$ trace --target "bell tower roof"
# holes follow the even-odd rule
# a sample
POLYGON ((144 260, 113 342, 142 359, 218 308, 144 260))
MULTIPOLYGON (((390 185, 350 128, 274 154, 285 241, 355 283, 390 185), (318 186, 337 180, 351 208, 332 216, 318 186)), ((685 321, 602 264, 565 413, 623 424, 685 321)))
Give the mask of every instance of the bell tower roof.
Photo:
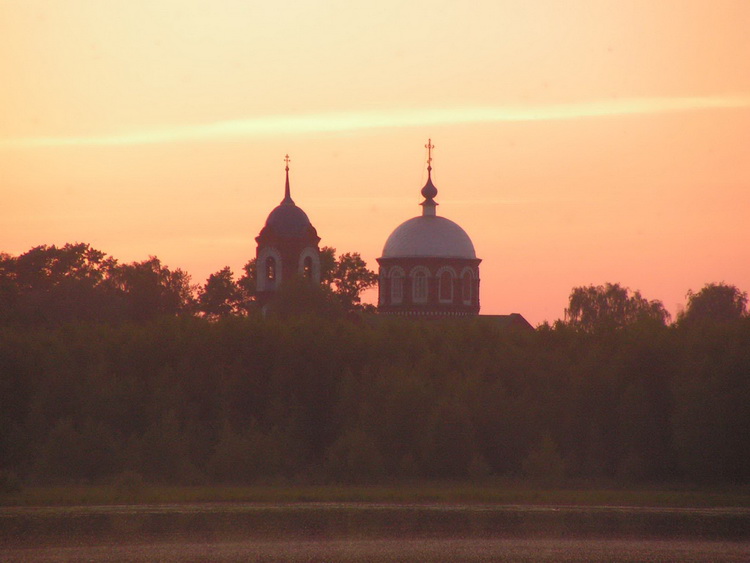
POLYGON ((260 236, 270 235, 282 238, 295 238, 311 236, 317 238, 317 233, 305 212, 295 204, 291 196, 289 172, 289 165, 290 159, 288 154, 284 157, 285 165, 285 180, 284 197, 280 204, 272 210, 267 219, 264 227, 261 231, 260 236))

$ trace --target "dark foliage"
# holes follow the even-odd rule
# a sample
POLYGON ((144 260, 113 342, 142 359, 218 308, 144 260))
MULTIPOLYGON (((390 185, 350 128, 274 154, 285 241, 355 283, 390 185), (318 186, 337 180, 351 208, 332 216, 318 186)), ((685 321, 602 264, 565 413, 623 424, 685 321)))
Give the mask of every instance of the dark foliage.
POLYGON ((199 311, 210 318, 217 318, 240 314, 244 299, 242 286, 235 282, 233 273, 228 266, 209 276, 205 285, 199 289, 198 306, 199 311))
POLYGON ((689 327, 661 327, 647 323, 604 334, 583 333, 561 325, 526 333, 502 330, 486 320, 421 323, 394 320, 355 324, 344 320, 291 316, 286 321, 240 317, 211 321, 195 318, 168 318, 136 324, 105 325, 75 324, 34 330, 17 326, 0 329, 0 470, 25 482, 98 482, 128 471, 154 482, 250 482, 291 478, 308 480, 365 481, 383 478, 477 478, 488 475, 525 476, 553 484, 564 478, 604 478, 638 482, 684 480, 706 483, 747 483, 750 469, 750 319, 694 330, 689 327))
POLYGON ((552 484, 568 479, 616 479, 629 482, 680 481, 747 484, 750 479, 750 324, 742 291, 710 287, 693 296, 681 322, 667 327, 664 308, 614 284, 573 290, 568 321, 530 331, 503 329, 490 319, 420 322, 363 315, 356 324, 344 312, 358 305, 354 296, 370 279, 336 273, 336 263, 363 271, 356 254, 335 258, 331 248, 327 281, 319 287, 293 281, 282 288, 265 318, 254 314, 243 288, 253 276, 250 263, 238 283, 227 268, 212 275, 198 296, 199 317, 187 274, 163 266, 157 258, 123 265, 84 244, 35 248, 18 258, 0 254, 0 493, 26 483, 83 482, 248 483, 283 479, 353 481, 424 478, 477 479, 491 475, 524 477, 552 484), (686 321, 702 309, 706 295, 740 314, 700 315, 701 322, 686 321))
POLYGON ((158 317, 191 314, 194 310, 193 288, 188 274, 180 269, 171 270, 156 257, 140 262, 120 264, 114 259, 84 243, 75 243, 61 247, 41 245, 17 257, 0 254, 0 324, 52 325, 74 321, 101 322, 144 321, 158 317))
POLYGON ((713 283, 707 284, 698 292, 688 291, 687 297, 688 301, 686 310, 680 315, 679 322, 691 324, 730 322, 743 318, 747 315, 747 293, 740 291, 737 287, 723 283, 713 283))
POLYGON ((321 252, 321 282, 332 291, 334 297, 345 311, 350 312, 362 310, 366 310, 372 306, 362 305, 360 296, 363 291, 376 285, 378 278, 376 273, 368 269, 366 263, 357 252, 341 254, 338 258, 335 257, 336 249, 331 247, 322 247, 321 252))
POLYGON ((577 287, 572 290, 569 300, 569 306, 566 310, 566 322, 572 327, 588 332, 619 329, 639 322, 648 321, 664 325, 669 321, 670 316, 661 302, 657 300, 649 301, 641 296, 640 292, 636 291, 631 294, 630 290, 617 284, 608 283, 602 286, 595 286, 577 287))

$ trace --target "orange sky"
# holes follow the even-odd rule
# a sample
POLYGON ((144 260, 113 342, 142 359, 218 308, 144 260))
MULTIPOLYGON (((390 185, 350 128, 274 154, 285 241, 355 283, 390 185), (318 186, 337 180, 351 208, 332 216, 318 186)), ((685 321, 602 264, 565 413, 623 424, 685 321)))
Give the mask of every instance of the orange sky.
POLYGON ((750 2, 682 1, 613 2, 597 1, 358 2, 132 1, 127 2, 0 0, 0 250, 19 255, 35 245, 84 241, 126 262, 156 255, 167 265, 187 269, 198 284, 227 264, 237 272, 255 252, 255 238, 270 211, 283 197, 283 155, 290 153, 293 199, 307 212, 326 246, 360 252, 372 268, 388 235, 399 223, 421 212, 419 192, 426 178, 424 143, 432 137, 439 213, 461 224, 472 238, 482 263, 482 313, 523 313, 533 324, 562 317, 572 286, 616 281, 662 302, 675 314, 689 290, 720 280, 750 291, 750 226, 750 2))

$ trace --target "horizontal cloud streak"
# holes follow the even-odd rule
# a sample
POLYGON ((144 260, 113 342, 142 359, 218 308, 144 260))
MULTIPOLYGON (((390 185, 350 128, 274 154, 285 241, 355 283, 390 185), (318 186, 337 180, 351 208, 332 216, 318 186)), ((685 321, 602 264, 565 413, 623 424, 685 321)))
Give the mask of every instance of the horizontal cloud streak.
POLYGON ((45 137, 0 140, 0 147, 7 148, 153 144, 218 139, 236 139, 279 135, 346 132, 362 130, 480 123, 554 121, 612 116, 647 115, 713 109, 750 108, 750 95, 717 97, 639 98, 594 101, 582 103, 530 106, 469 107, 408 109, 373 112, 345 112, 303 115, 269 116, 221 121, 213 123, 179 126, 128 133, 99 136, 45 137))

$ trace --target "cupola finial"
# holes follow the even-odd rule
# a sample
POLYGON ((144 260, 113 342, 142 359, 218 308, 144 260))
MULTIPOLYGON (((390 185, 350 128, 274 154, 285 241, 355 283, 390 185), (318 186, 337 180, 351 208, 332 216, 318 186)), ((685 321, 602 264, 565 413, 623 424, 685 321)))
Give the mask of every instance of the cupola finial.
POLYGON ((284 159, 285 163, 286 180, 285 183, 285 195, 284 199, 281 203, 287 203, 294 204, 290 194, 289 170, 289 166, 290 158, 288 154, 286 154, 284 159))
POLYGON ((436 208, 437 204, 434 199, 438 192, 431 179, 431 166, 432 158, 431 153, 435 146, 431 143, 431 139, 428 139, 428 143, 424 146, 428 151, 427 165, 428 179, 420 194, 425 198, 425 201, 421 204, 423 208, 423 216, 432 216, 436 215, 436 208))

